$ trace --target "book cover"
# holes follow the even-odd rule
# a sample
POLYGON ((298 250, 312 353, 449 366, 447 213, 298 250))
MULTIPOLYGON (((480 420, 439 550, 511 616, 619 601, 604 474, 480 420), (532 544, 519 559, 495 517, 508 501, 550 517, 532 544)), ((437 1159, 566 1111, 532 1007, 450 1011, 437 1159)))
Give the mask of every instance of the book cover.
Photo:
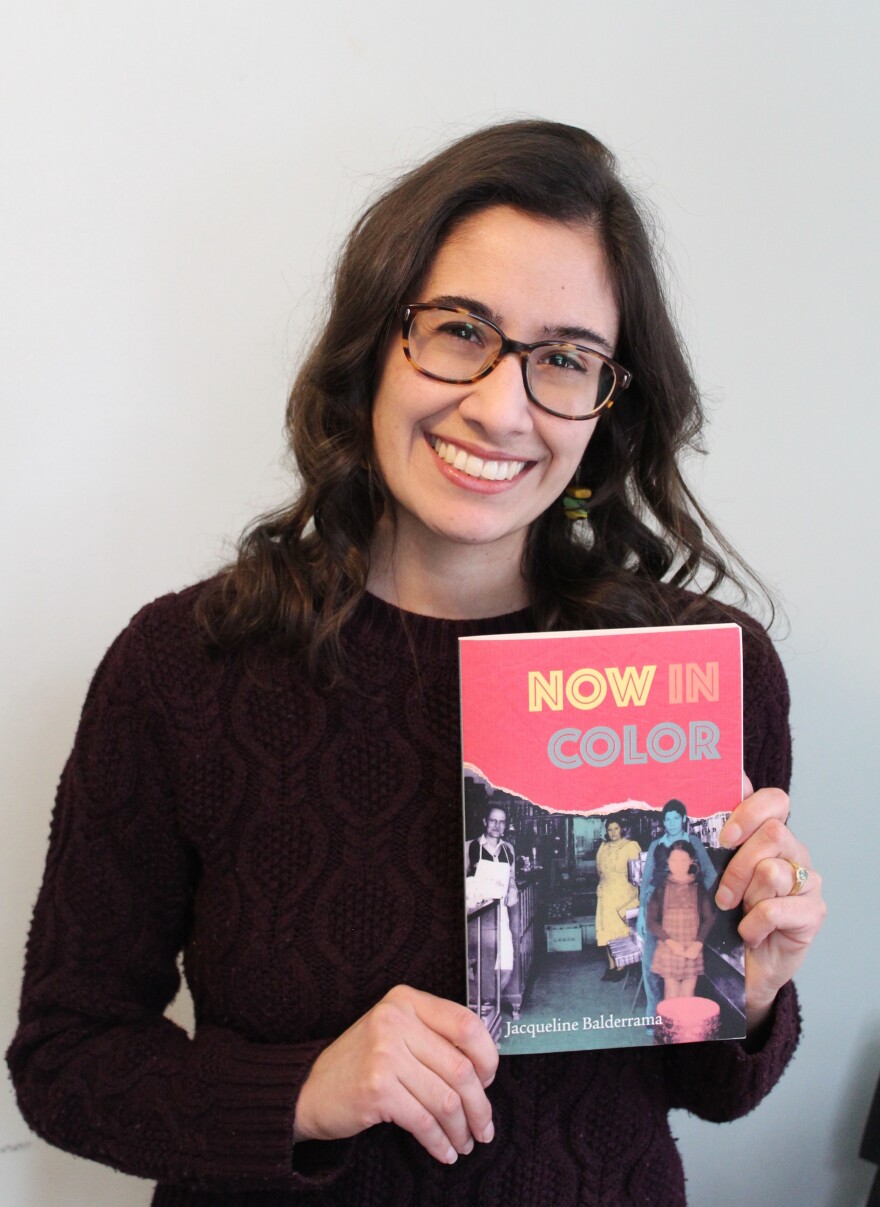
POLYGON ((719 834, 730 812, 742 798, 742 673, 740 628, 720 625, 461 638, 460 644, 468 1005, 484 1018, 503 1054, 630 1046, 742 1037, 745 1033, 744 948, 736 930, 741 914, 717 910, 713 892, 731 854, 719 847, 719 834))

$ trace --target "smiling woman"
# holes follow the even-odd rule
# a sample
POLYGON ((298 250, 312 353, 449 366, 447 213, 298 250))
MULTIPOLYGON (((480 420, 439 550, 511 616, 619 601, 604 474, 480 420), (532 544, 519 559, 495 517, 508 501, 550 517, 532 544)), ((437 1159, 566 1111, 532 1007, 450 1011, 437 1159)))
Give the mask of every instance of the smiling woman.
MULTIPOLYGON (((485 357, 478 345, 476 380, 455 384, 412 372, 413 360, 398 341, 387 352, 373 403, 374 454, 396 507, 378 523, 367 587, 378 596, 411 611, 443 616, 494 615, 524 607, 529 593, 519 570, 529 526, 561 495, 575 474, 597 422, 596 416, 575 426, 532 402, 516 357, 498 359, 489 374, 479 374, 485 357), (462 581, 479 584, 478 593, 461 591, 462 581)), ((566 224, 532 216, 507 206, 496 206, 467 217, 446 234, 420 292, 427 298, 467 297, 471 308, 493 316, 521 341, 546 340, 548 334, 575 328, 590 329, 603 346, 613 349, 619 326, 618 310, 600 240, 591 226, 566 224)), ((474 346, 474 325, 456 320, 453 339, 474 346)), ((419 357, 425 355, 424 339, 417 344, 419 357)))
MULTIPOLYGON (((390 531, 400 522, 401 508, 380 467, 373 425, 381 421, 395 450, 392 469, 401 473, 402 417, 382 415, 378 403, 388 390, 401 390, 403 408, 460 405, 454 430, 432 430, 420 439, 447 446, 439 459, 473 482, 465 467, 484 460, 487 528, 500 506, 493 483, 533 475, 529 461, 510 478, 485 478, 485 451, 499 467, 549 439, 559 455, 541 456, 533 486, 551 469, 561 497, 565 463, 591 493, 589 527, 572 525, 563 506, 545 508, 528 526, 520 567, 508 541, 503 586, 498 579, 500 553, 474 529, 472 550, 453 577, 427 556, 429 578, 415 611, 450 617, 483 617, 527 595, 538 629, 675 622, 699 604, 656 588, 661 579, 685 586, 702 569, 711 590, 724 580, 738 581, 709 523, 682 480, 675 457, 700 434, 702 405, 668 309, 646 225, 617 172, 612 154, 587 132, 553 123, 517 122, 478 131, 407 174, 371 206, 356 224, 338 264, 328 322, 297 377, 288 406, 288 434, 301 476, 302 492, 291 505, 257 522, 245 538, 237 566, 204 589, 198 606, 200 622, 221 646, 269 631, 302 653, 314 675, 339 672, 341 630, 367 580, 387 598, 399 599, 389 582, 408 564, 399 539, 392 566, 390 531), (422 320, 408 326, 414 311, 454 306, 522 343, 547 340, 579 345, 613 366, 615 382, 599 415, 566 422, 533 390, 536 379, 506 355, 456 385, 426 378, 422 320), (524 431, 489 441, 471 410, 489 405, 519 408, 524 431), (480 296, 479 289, 510 290, 522 314, 501 311, 505 297, 480 296), (482 267, 469 264, 471 243, 482 267)), ((428 492, 436 471, 427 449, 421 451, 428 492)), ((532 487, 503 493, 513 510, 532 487)), ((472 496, 471 519, 482 516, 472 496)))
MULTIPOLYGON (((49 857, 29 943, 20 1026, 7 1056, 23 1113, 35 1130, 57 1145, 157 1181, 158 1207, 278 1207, 289 1204, 526 1207, 684 1202, 684 1178, 666 1115, 677 1106, 719 1121, 751 1110, 781 1075, 799 1035, 792 977, 823 917, 819 877, 787 825, 790 758, 785 677, 761 627, 693 586, 699 570, 711 588, 733 577, 679 471, 676 455, 700 431, 700 400, 666 307, 645 226, 606 149, 584 130, 534 120, 490 127, 454 144, 401 179, 358 221, 340 260, 327 325, 301 369, 288 402, 288 432, 302 480, 296 499, 246 532, 235 562, 212 580, 147 605, 113 644, 96 673, 58 796, 49 857), (467 965, 461 866, 458 638, 466 635, 731 619, 743 624, 746 771, 753 778, 726 831, 740 846, 718 887, 719 905, 745 904, 749 1041, 500 1059, 484 1023, 460 1002, 467 965), (178 988, 181 953, 197 1017, 192 1040, 163 1015, 178 988), (573 523, 562 498, 590 490, 589 525, 573 523)), ((515 907, 514 854, 501 808, 489 810, 472 877, 496 885, 495 899, 515 907)), ((679 834, 684 820, 669 803, 663 843, 679 834)))

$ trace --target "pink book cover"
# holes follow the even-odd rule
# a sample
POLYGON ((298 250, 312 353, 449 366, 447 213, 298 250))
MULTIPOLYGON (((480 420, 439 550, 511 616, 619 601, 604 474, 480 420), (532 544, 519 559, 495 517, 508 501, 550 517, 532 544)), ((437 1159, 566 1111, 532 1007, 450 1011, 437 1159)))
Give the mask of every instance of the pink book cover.
POLYGON ((744 950, 737 929, 741 914, 717 910, 713 894, 730 854, 719 846, 720 829, 743 793, 741 629, 734 624, 462 638, 460 644, 468 1005, 484 1019, 503 1054, 649 1045, 743 1036, 745 1032, 744 950))

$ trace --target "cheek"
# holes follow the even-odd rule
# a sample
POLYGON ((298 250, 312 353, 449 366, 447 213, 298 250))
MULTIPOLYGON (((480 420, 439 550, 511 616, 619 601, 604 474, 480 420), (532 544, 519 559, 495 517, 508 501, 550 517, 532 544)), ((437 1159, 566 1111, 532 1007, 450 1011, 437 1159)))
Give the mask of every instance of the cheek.
POLYGON ((392 472, 406 442, 407 425, 403 407, 390 386, 383 384, 374 401, 371 422, 374 455, 381 471, 385 474, 392 472))
POLYGON ((375 409, 372 420, 372 442, 373 460, 383 478, 387 483, 390 467, 390 458, 386 433, 381 414, 375 409))
POLYGON ((552 429, 544 429, 544 438, 553 455, 554 466, 559 476, 566 484, 573 479, 596 428, 598 417, 583 424, 548 418, 554 425, 552 429))
POLYGON ((402 355, 387 362, 373 400, 371 421, 374 447, 381 464, 382 452, 387 456, 402 456, 418 441, 424 439, 420 427, 440 408, 433 384, 413 371, 402 355))

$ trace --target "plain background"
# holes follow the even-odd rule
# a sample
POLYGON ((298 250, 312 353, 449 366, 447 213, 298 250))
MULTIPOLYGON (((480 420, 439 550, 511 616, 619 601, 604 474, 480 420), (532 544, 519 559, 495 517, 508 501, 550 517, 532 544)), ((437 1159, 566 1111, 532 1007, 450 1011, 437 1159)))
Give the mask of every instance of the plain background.
MULTIPOLYGON (((455 136, 499 117, 538 115, 586 126, 617 150, 630 180, 659 214, 681 320, 711 409, 710 454, 689 469, 712 515, 785 599, 789 623, 779 645, 792 683, 795 744, 794 823, 826 877, 831 916, 800 978, 806 1035, 780 1086, 752 1117, 724 1128, 676 1117, 693 1205, 794 1203, 840 1207, 863 1202, 871 1170, 855 1154, 880 1062, 875 875, 878 840, 876 774, 878 423, 876 418, 878 13, 877 4, 625 2, 346 3, 33 1, 4 7, 0 73, 0 359, 3 546, 3 828, 0 867, 3 915, 0 1024, 4 1045, 12 1030, 28 916, 39 882, 53 794, 90 676, 111 639, 144 601, 210 573, 248 518, 289 490, 280 460, 283 401, 303 342, 318 323, 329 258, 364 199, 402 168, 455 136)), ((17 1207, 147 1204, 150 1186, 56 1152, 29 1136, 6 1086, 0 1096, 0 1199, 17 1207)))

